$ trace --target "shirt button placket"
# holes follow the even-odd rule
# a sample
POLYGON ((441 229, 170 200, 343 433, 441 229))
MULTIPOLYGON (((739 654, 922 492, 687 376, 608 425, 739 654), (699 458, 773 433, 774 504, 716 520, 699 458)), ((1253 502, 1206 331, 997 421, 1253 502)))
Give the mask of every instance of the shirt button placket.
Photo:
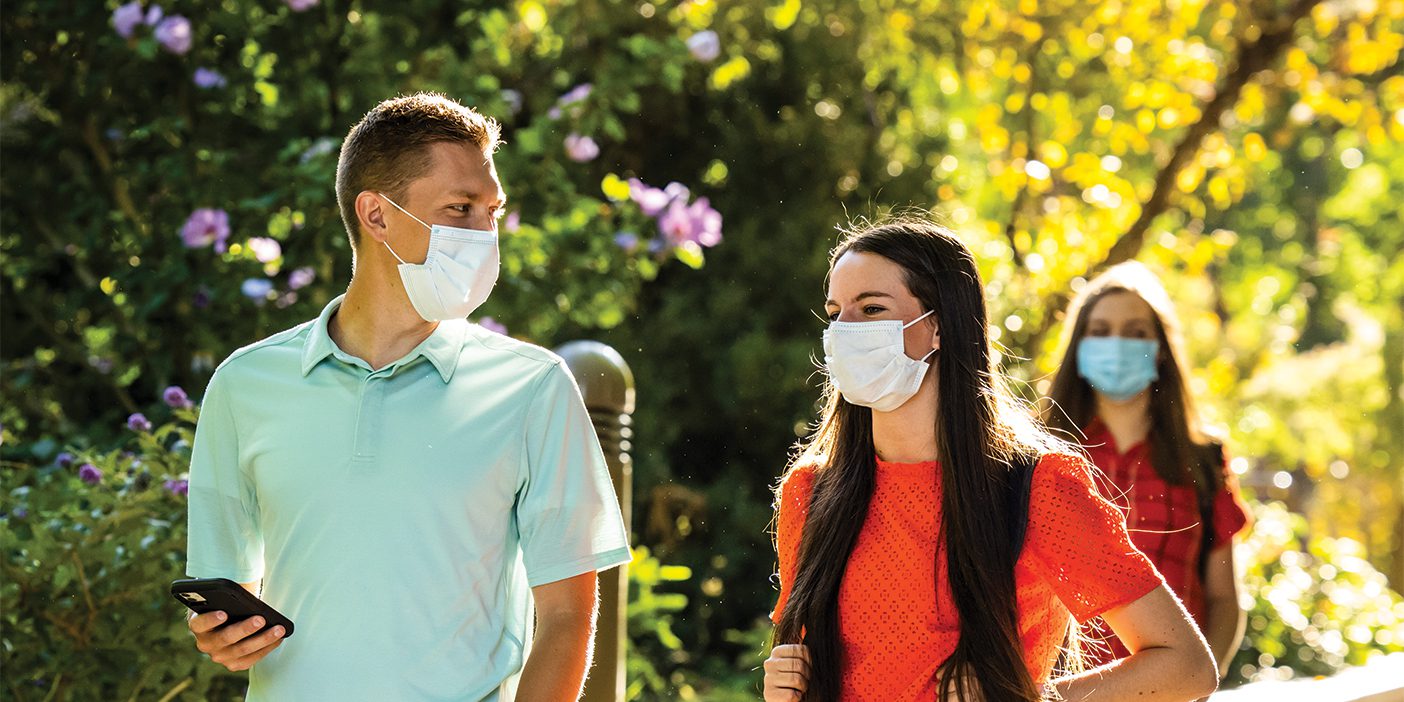
POLYGON ((384 401, 385 382, 389 376, 387 372, 379 371, 366 375, 361 382, 359 404, 353 443, 352 463, 357 472, 368 472, 373 468, 378 452, 381 434, 379 430, 382 422, 382 413, 384 401))

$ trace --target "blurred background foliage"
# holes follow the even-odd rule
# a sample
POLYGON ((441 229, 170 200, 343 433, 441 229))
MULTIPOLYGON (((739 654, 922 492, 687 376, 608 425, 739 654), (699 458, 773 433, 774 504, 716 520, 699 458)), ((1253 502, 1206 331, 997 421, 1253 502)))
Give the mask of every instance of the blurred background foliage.
MULTIPOLYGON (((1238 678, 1327 671, 1401 644, 1399 599, 1385 585, 1404 582, 1404 100, 1404 3, 1399 0, 998 0, 767 0, 763 2, 575 0, 446 3, 427 0, 173 0, 159 5, 18 0, 0 13, 0 343, 6 535, 4 656, 8 670, 38 666, 27 684, 43 698, 61 667, 96 655, 92 635, 58 647, 66 630, 43 613, 85 598, 64 562, 114 559, 73 536, 27 542, 16 519, 89 519, 123 507, 177 522, 179 462, 160 463, 176 443, 130 445, 129 413, 182 421, 160 401, 167 385, 199 393, 215 363, 237 347, 312 317, 349 279, 350 251, 335 206, 332 177, 340 137, 365 110, 394 93, 436 89, 500 118, 507 143, 497 158, 512 205, 504 226, 502 283, 481 311, 508 333, 548 346, 589 336, 614 344, 633 367, 640 391, 635 428, 635 569, 629 690, 636 699, 754 697, 774 587, 770 489, 814 413, 824 274, 837 223, 902 207, 926 207, 964 235, 983 263, 995 337, 1020 391, 1033 398, 1059 360, 1061 315, 1069 296, 1105 265, 1139 257, 1163 276, 1180 306, 1193 356, 1194 386, 1210 419, 1228 431, 1235 470, 1265 509, 1243 551, 1253 602, 1250 637, 1234 668, 1238 678), (78 477, 84 460, 117 482, 134 461, 160 464, 164 472, 123 501, 93 502, 92 491, 128 489, 78 477), (630 178, 661 188, 697 216, 652 211, 630 178), (64 450, 82 460, 55 466, 64 450)), ((174 525, 156 535, 173 550, 123 572, 156 609, 179 555, 174 525)), ((191 655, 142 685, 219 696, 219 680, 191 655)), ((128 663, 159 645, 132 637, 128 663)), ((133 684, 89 673, 67 684, 133 684)), ((103 531, 107 549, 137 532, 103 531)))

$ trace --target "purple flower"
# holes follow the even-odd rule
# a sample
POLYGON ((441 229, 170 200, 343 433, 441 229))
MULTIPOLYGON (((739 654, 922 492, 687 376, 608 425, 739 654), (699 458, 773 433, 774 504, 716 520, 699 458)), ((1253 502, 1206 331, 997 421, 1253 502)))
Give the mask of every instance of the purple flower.
POLYGON ((714 247, 722 241, 722 215, 715 209, 711 207, 708 198, 703 197, 697 199, 689 208, 689 214, 693 217, 695 241, 703 247, 714 247))
POLYGON ((135 413, 130 415, 127 421, 127 426, 130 430, 138 432, 149 432, 152 428, 152 423, 141 413, 135 413))
POLYGON ((281 257, 282 253, 281 246, 276 240, 266 237, 255 237, 249 239, 246 245, 252 252, 257 260, 262 263, 268 263, 276 260, 281 257))
POLYGON ((162 8, 158 5, 152 5, 148 10, 143 21, 146 25, 151 26, 157 25, 164 15, 162 8))
POLYGON ((522 110, 524 104, 524 100, 520 91, 509 89, 505 89, 500 92, 500 97, 506 103, 509 113, 515 116, 522 110))
POLYGON ((62 452, 56 456, 54 464, 59 468, 66 469, 72 466, 76 459, 76 457, 71 452, 62 452))
POLYGON ((289 291, 277 296, 274 305, 279 309, 284 309, 296 303, 299 294, 293 291, 289 291))
POLYGON ((553 120, 562 117, 563 109, 569 108, 570 117, 578 117, 583 106, 581 103, 592 93, 593 87, 591 83, 584 83, 574 87, 558 98, 556 105, 548 112, 548 117, 553 120))
POLYGON ((667 209, 658 219, 658 227, 667 242, 671 245, 675 246, 692 238, 693 224, 686 205, 682 202, 676 200, 671 202, 667 209))
POLYGON ((113 11, 111 22, 117 33, 125 39, 130 39, 136 28, 143 20, 143 12, 139 0, 133 1, 120 6, 113 11))
POLYGON ((632 232, 621 232, 615 235, 614 241, 617 246, 627 252, 631 253, 636 250, 639 244, 638 236, 632 232))
POLYGON ((28 516, 28 512, 27 508, 21 506, 14 509, 12 516, 16 519, 24 519, 28 516))
POLYGON ((289 274, 288 281, 288 286, 290 290, 298 290, 309 285, 315 280, 316 275, 313 267, 301 267, 294 270, 289 274))
POLYGON ((300 156, 299 161, 304 164, 307 163, 313 159, 330 153, 337 149, 339 142, 331 137, 320 137, 311 144, 300 156))
POLYGON ((721 242, 721 214, 711 207, 707 198, 700 198, 690 206, 684 205, 683 199, 674 199, 666 210, 658 219, 659 230, 671 246, 678 246, 689 241, 711 248, 721 242))
POLYGON ((558 100, 557 104, 564 107, 584 100, 589 97, 593 89, 592 83, 583 83, 576 86, 561 96, 558 100))
POLYGON ((507 327, 490 316, 484 316, 478 320, 477 324, 488 331, 503 335, 508 335, 507 327))
POLYGON ((273 289, 273 282, 265 278, 251 278, 245 280, 241 286, 241 290, 242 294, 251 299, 261 302, 266 301, 268 295, 273 289))
POLYGON ((78 469, 78 477, 84 482, 90 484, 95 484, 101 482, 104 473, 91 463, 85 463, 78 469))
POLYGON ((573 133, 565 137, 564 144, 568 158, 577 162, 587 162, 596 158, 600 152, 599 145, 590 137, 573 133))
POLYGON ((216 252, 223 253, 226 249, 226 242, 230 234, 229 216, 223 209, 201 208, 192 212, 182 229, 181 233, 184 244, 187 248, 201 248, 213 244, 216 252))
POLYGON ((686 202, 690 196, 690 192, 688 188, 680 183, 676 182, 670 182, 663 190, 666 195, 672 200, 679 200, 686 202))
POLYGON ((192 43, 192 34, 191 25, 188 19, 180 15, 173 15, 161 20, 155 27, 154 35, 158 42, 169 52, 178 55, 183 55, 190 50, 192 43))
POLYGON ((717 59, 721 51, 720 39, 716 32, 711 30, 704 30, 689 37, 685 42, 693 58, 701 62, 708 63, 717 59))
POLYGON ((203 89, 221 88, 227 85, 227 80, 218 72, 212 69, 201 67, 194 72, 193 82, 196 86, 203 89))
POLYGON ((186 392, 180 386, 168 386, 163 393, 163 401, 170 407, 176 409, 187 409, 193 406, 186 392))
POLYGON ((505 216, 502 226, 504 232, 511 233, 518 231, 521 225, 521 219, 519 211, 514 210, 505 216))
POLYGON ((303 12, 319 4, 319 0, 285 0, 289 8, 295 12, 303 12))
POLYGON ((666 208, 672 198, 663 190, 649 186, 637 178, 631 178, 628 182, 630 189, 630 197, 639 207, 646 216, 653 217, 666 208))
POLYGON ((205 309, 212 303, 212 292, 207 286, 201 286, 196 292, 192 299, 193 305, 198 309, 205 309))
POLYGON ((168 479, 164 481, 164 488, 175 496, 187 496, 189 492, 189 482, 185 479, 168 479))

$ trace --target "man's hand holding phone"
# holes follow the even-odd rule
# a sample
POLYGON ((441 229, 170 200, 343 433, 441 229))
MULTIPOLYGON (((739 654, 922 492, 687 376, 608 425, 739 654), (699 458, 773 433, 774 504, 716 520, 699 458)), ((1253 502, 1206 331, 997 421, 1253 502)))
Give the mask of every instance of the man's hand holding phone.
POLYGON ((274 650, 293 633, 293 622, 253 594, 254 585, 244 585, 222 578, 178 580, 171 585, 172 595, 195 614, 188 618, 188 627, 195 636, 197 648, 217 663, 232 671, 247 670, 274 650))
POLYGON ((194 616, 189 619, 188 626, 195 636, 197 649, 209 656, 211 660, 233 671, 247 670, 283 643, 285 631, 282 626, 274 626, 258 634, 266 623, 262 616, 256 616, 231 624, 225 625, 228 615, 220 610, 194 616))

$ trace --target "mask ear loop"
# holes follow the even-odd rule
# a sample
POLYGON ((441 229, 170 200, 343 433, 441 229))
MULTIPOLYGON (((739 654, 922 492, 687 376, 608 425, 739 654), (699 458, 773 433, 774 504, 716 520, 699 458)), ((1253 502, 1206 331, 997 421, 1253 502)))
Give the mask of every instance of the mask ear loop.
MULTIPOLYGON (((932 309, 908 323, 901 328, 904 330, 916 324, 934 313, 934 309, 932 309)), ((933 348, 930 352, 920 359, 920 362, 924 363, 940 349, 933 348)))
MULTIPOLYGON (((434 229, 414 215, 410 213, 383 193, 377 192, 384 199, 405 214, 432 231, 434 229)), ((383 244, 402 265, 408 263, 403 259, 389 246, 388 241, 382 241, 383 244)))
POLYGON ((918 317, 903 326, 902 329, 904 330, 916 324, 934 313, 934 309, 933 309, 918 317))

